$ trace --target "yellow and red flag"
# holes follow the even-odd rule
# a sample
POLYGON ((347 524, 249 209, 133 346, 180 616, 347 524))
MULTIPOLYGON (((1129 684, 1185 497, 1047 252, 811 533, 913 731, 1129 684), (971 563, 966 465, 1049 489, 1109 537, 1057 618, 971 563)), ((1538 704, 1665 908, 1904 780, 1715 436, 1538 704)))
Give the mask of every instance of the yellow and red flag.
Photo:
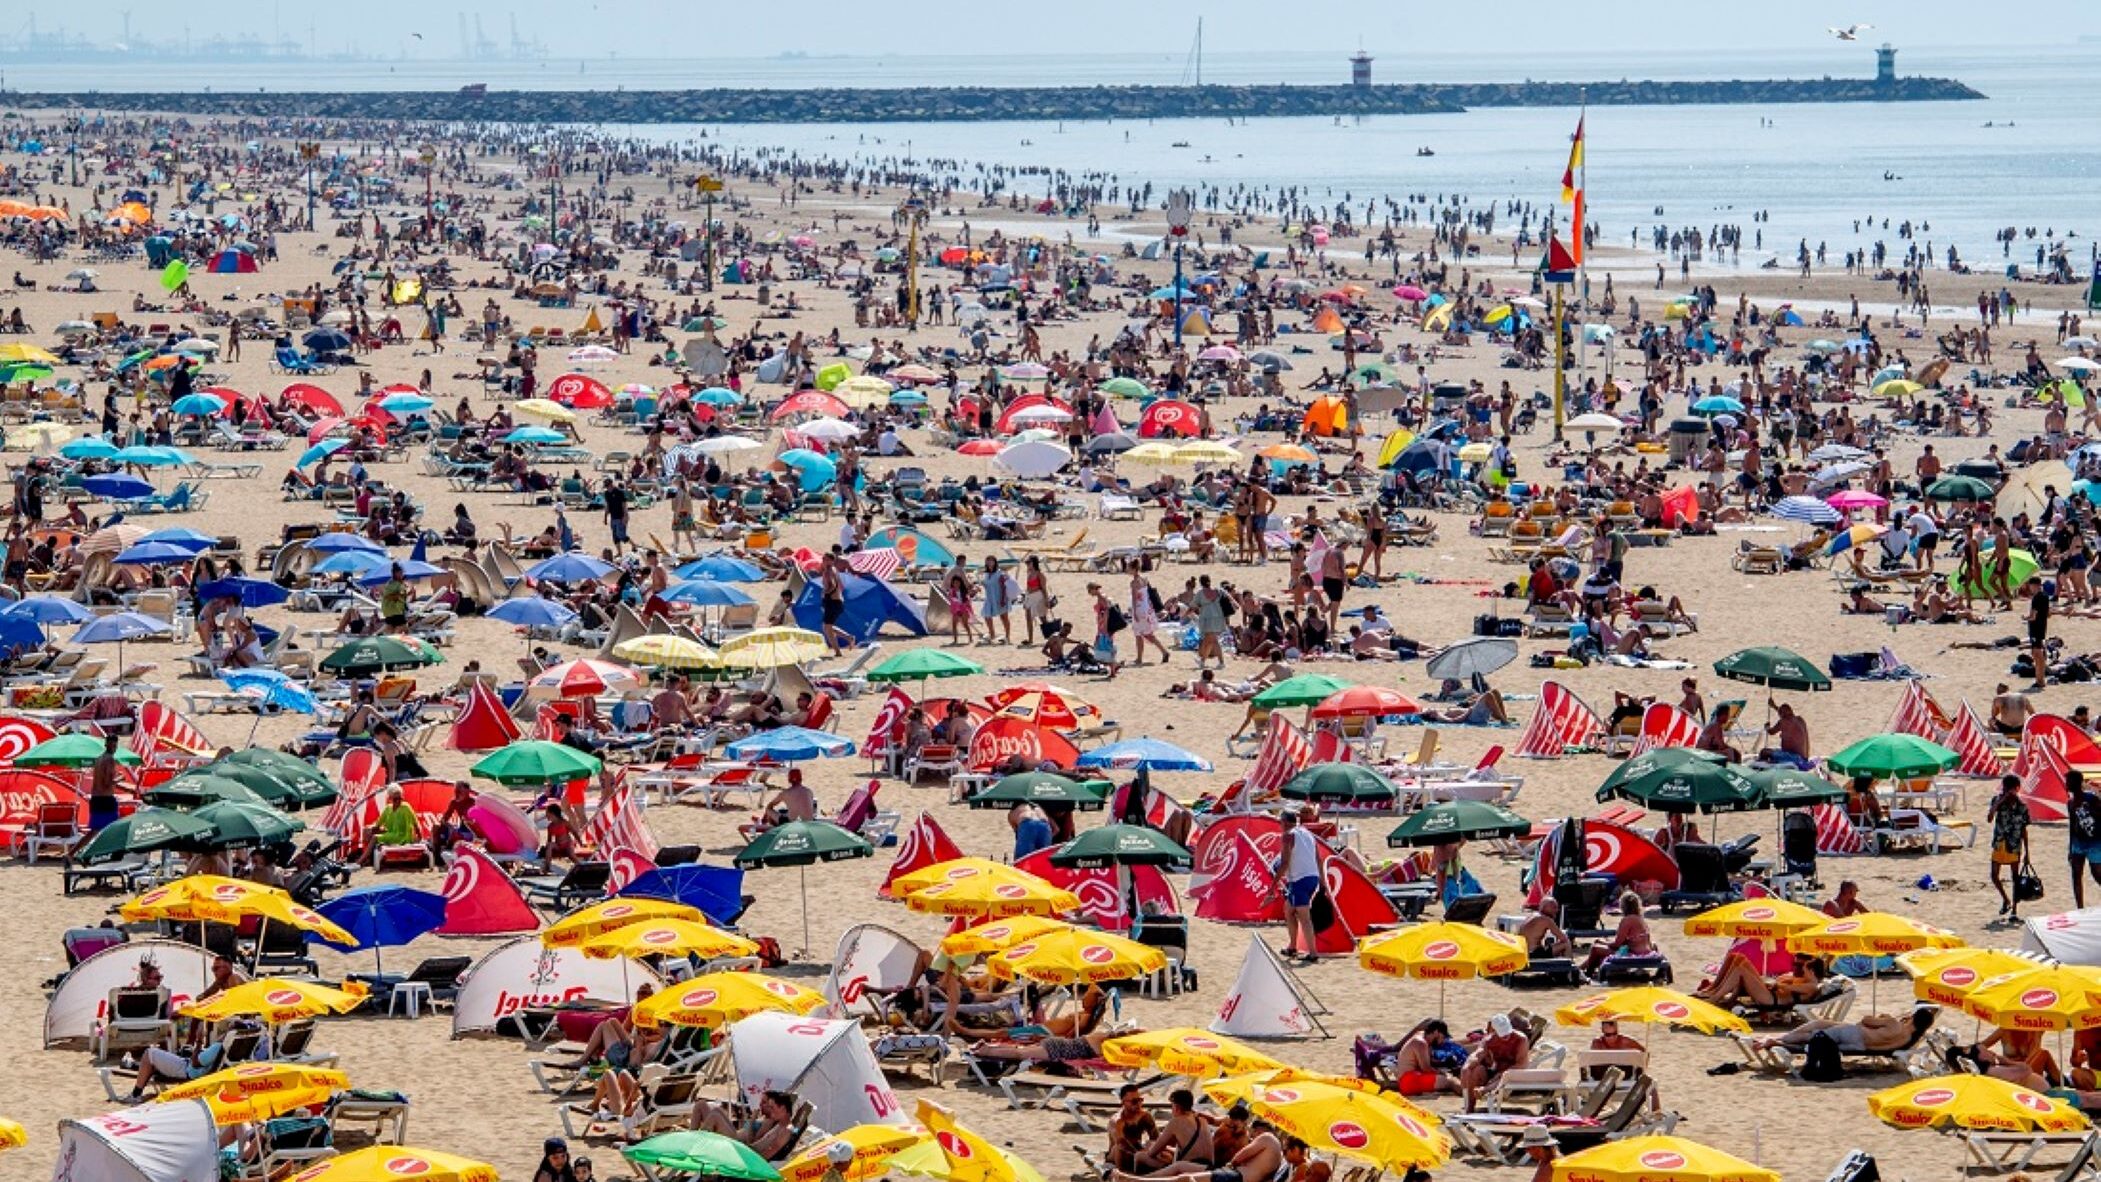
POLYGON ((1585 145, 1584 117, 1579 116, 1578 126, 1572 138, 1570 152, 1561 183, 1561 201, 1572 206, 1571 217, 1573 236, 1569 250, 1574 263, 1580 265, 1583 260, 1585 215, 1582 183, 1585 145))

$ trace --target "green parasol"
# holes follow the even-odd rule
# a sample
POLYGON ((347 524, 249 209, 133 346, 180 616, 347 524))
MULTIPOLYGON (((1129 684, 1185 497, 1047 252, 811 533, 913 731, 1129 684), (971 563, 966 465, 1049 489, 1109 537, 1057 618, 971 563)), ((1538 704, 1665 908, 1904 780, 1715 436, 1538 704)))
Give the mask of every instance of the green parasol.
POLYGON ((1911 779, 1936 775, 1954 765, 1960 758, 1956 752, 1938 743, 1906 733, 1880 733, 1861 740, 1828 757, 1825 762, 1831 767, 1848 775, 1866 775, 1874 779, 1911 779))
POLYGON ((841 827, 825 821, 805 821, 776 826, 763 832, 736 855, 735 866, 744 869, 792 866, 798 868, 803 924, 803 950, 807 953, 810 943, 810 928, 807 898, 807 867, 812 864, 873 856, 873 848, 868 842, 841 827))
MULTIPOLYGON (((106 744, 102 737, 89 734, 65 734, 40 743, 14 758, 14 765, 21 767, 57 767, 84 768, 92 766, 101 756, 106 744)), ((119 765, 136 766, 142 762, 139 756, 120 744, 113 754, 119 765)))
POLYGON ((209 843, 216 848, 251 848, 287 842, 303 827, 267 806, 221 801, 194 810, 190 815, 213 826, 214 834, 209 843))
POLYGON ((423 642, 403 637, 379 636, 364 638, 346 645, 322 659, 321 668, 332 673, 358 675, 378 672, 418 668, 439 663, 444 659, 433 647, 423 642))
POLYGON ((492 780, 504 785, 541 785, 567 782, 597 774, 603 764, 597 757, 563 744, 542 740, 527 740, 513 743, 490 754, 473 765, 470 772, 475 777, 492 780))
POLYGON ((1680 748, 1656 749, 1630 759, 1607 777, 1596 793, 1600 803, 1618 796, 1669 813, 1710 813, 1744 811, 1762 807, 1763 789, 1750 775, 1710 753, 1680 748))
POLYGON ((869 681, 893 683, 970 675, 984 672, 984 667, 973 660, 939 649, 920 648, 903 651, 884 661, 867 675, 869 681))
POLYGON ((1779 810, 1809 807, 1813 805, 1841 803, 1847 795, 1843 788, 1813 773, 1785 767, 1751 771, 1751 778, 1758 783, 1763 793, 1763 807, 1779 810))
POLYGON ((1811 661, 1787 649, 1773 646, 1762 646, 1740 650, 1716 662, 1713 667, 1716 673, 1725 678, 1764 686, 1770 689, 1824 691, 1831 689, 1831 679, 1811 661))
POLYGON ((1995 490, 1990 484, 1974 477, 1959 475, 1950 475, 1938 479, 1925 490, 1924 496, 1929 500, 1952 502, 1988 502, 1994 500, 1995 490))
POLYGON ((214 832, 212 824, 189 813, 149 807, 122 818, 99 830, 76 854, 77 861, 87 865, 117 860, 125 856, 184 846, 195 848, 208 843, 214 832))
MULTIPOLYGON (((336 788, 323 779, 317 784, 318 770, 283 756, 308 775, 291 772, 279 764, 244 761, 231 756, 198 769, 212 776, 242 784, 273 807, 288 810, 322 807, 334 802, 339 794, 336 788)), ((252 749, 235 754, 283 754, 252 749)))
POLYGON ((687 1130, 659 1134, 622 1149, 622 1155, 632 1162, 655 1171, 750 1182, 777 1182, 781 1174, 749 1147, 728 1137, 702 1130, 687 1130))
POLYGON ((1107 784, 1101 781, 1082 782, 1054 773, 1036 771, 1019 773, 1004 777, 985 790, 971 797, 968 802, 972 807, 981 808, 1023 803, 1044 804, 1050 803, 1069 804, 1082 811, 1098 810, 1106 806, 1107 784))
POLYGON ((162 270, 160 276, 160 284, 165 292, 172 293, 178 290, 186 283, 190 273, 190 268, 186 261, 178 259, 169 262, 162 270))
POLYGON ((1310 765, 1290 778, 1281 788, 1282 795, 1291 799, 1366 805, 1392 802, 1398 795, 1398 789, 1392 781, 1371 767, 1362 764, 1330 762, 1310 765))
POLYGON ((1136 865, 1149 865, 1186 868, 1192 864, 1192 853, 1158 830, 1138 825, 1111 824, 1084 832, 1055 850, 1049 858, 1054 866, 1088 869, 1136 865))
POLYGON ((1289 678, 1263 690, 1252 699, 1252 705, 1258 708, 1271 709, 1294 707, 1317 704, 1333 694, 1352 687, 1350 682, 1324 674, 1301 674, 1289 678))
MULTIPOLYGON (((2022 549, 2009 549, 2007 587, 2008 594, 2020 591, 2027 582, 2035 576, 2040 569, 2040 564, 2032 552, 2022 549)), ((1980 565, 1974 578, 1958 579, 1957 590, 1966 595, 1978 597, 1992 597, 1997 593, 1987 582, 1989 576, 1984 567, 1990 563, 1995 548, 1986 548, 1980 552, 1980 565)))
POLYGON ((1385 843, 1391 848, 1435 845, 1466 838, 1520 837, 1530 833, 1531 823, 1521 816, 1499 805, 1484 801, 1459 800, 1434 804, 1414 813, 1389 832, 1385 843))
POLYGON ((142 798, 151 805, 191 810, 213 804, 229 802, 268 808, 270 802, 268 798, 245 784, 206 770, 197 770, 179 775, 145 792, 142 798))

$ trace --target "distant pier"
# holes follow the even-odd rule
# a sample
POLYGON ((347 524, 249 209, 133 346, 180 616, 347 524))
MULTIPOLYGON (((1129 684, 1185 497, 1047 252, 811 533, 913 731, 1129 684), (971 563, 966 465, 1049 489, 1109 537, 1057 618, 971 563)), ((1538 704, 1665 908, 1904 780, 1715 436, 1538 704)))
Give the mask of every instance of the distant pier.
POLYGON ((475 88, 438 92, 114 92, 0 94, 0 108, 30 110, 64 109, 297 119, 386 119, 520 123, 726 124, 1137 120, 1430 114, 1496 107, 1643 106, 1968 101, 1986 97, 1958 80, 1917 78, 1555 83, 1272 85, 806 89, 715 89, 639 91, 513 91, 475 88))

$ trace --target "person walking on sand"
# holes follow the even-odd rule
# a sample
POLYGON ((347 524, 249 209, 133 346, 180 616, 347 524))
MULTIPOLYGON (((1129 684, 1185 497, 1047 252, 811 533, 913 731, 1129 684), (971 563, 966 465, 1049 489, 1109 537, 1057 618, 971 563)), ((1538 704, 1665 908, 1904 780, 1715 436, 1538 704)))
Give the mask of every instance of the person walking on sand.
POLYGON ((1108 679, 1113 680, 1119 668, 1115 644, 1115 633, 1127 626, 1128 622, 1122 611, 1107 599, 1099 583, 1089 582, 1085 589, 1091 597, 1095 623, 1093 649, 1095 657, 1108 667, 1108 679))
POLYGON ((2002 777, 2000 794, 1991 801, 1986 817, 1992 826, 1989 880, 2002 899, 2001 916, 2018 919, 2018 900, 2004 882, 2002 871, 2011 866, 2017 881, 2028 850, 2029 809, 2019 796, 2021 781, 2018 776, 2009 774, 2002 777))
POLYGON ((2085 878, 2089 873, 2101 884, 2101 796, 2086 790, 2083 772, 2072 768, 2065 775, 2069 870, 2075 909, 2084 909, 2085 878))
POLYGON ((1145 664, 1144 656, 1148 643, 1159 653, 1161 665, 1169 663, 1169 654, 1158 637, 1159 619, 1156 592, 1145 576, 1150 569, 1150 561, 1142 558, 1132 569, 1130 581, 1130 604, 1129 615, 1136 653, 1134 664, 1141 667, 1145 664))
POLYGON ((2049 672, 2046 648, 2052 597, 2054 593, 2054 583, 2049 580, 2040 581, 2031 600, 2027 618, 2029 647, 2034 680, 2031 689, 2037 691, 2046 689, 2049 672))
POLYGON ((1312 906, 1320 885, 1320 860, 1317 842, 1313 834, 1301 824, 1295 811, 1287 809, 1278 817, 1282 827, 1282 847, 1274 867, 1277 891, 1284 895, 1287 908, 1287 945, 1282 958, 1288 961, 1295 958, 1310 963, 1316 959, 1316 937, 1312 917, 1312 906))

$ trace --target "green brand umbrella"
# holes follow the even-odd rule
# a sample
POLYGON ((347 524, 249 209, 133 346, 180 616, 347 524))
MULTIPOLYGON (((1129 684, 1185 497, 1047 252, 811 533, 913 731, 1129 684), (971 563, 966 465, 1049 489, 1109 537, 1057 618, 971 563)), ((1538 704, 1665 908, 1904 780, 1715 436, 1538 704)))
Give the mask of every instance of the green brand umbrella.
POLYGON ((439 663, 443 658, 435 649, 423 642, 403 637, 381 636, 365 638, 348 644, 332 653, 321 662, 321 668, 332 673, 359 675, 378 672, 418 668, 439 663))
POLYGON ((1336 677, 1318 673, 1293 676, 1263 690, 1252 699, 1252 704, 1258 708, 1273 709, 1313 705, 1340 691, 1351 687, 1352 683, 1336 677))
POLYGON ((868 680, 893 683, 970 675, 984 672, 983 666, 973 660, 939 649, 920 648, 903 651, 884 661, 868 674, 868 680))
POLYGON ((145 792, 142 798, 151 805, 194 810, 210 804, 228 802, 268 807, 269 799, 242 782, 217 775, 207 770, 197 770, 179 775, 145 792))
POLYGON ((250 749, 213 763, 200 770, 212 776, 243 785, 273 807, 288 810, 322 807, 334 802, 339 793, 315 768, 286 756, 282 760, 299 768, 301 772, 293 772, 275 762, 265 763, 240 760, 241 755, 283 755, 279 753, 250 749))
POLYGON ((1353 763, 1321 763, 1309 766, 1291 777, 1281 788, 1282 795, 1291 799, 1345 803, 1369 803, 1390 802, 1398 796, 1398 789, 1386 776, 1365 765, 1353 763))
POLYGON ((1049 858, 1055 866, 1085 869, 1138 865, 1188 867, 1194 858, 1191 852, 1158 830, 1138 825, 1113 824, 1086 831, 1056 849, 1049 858))
POLYGON ((1988 502, 1994 500, 1995 492, 1991 485, 1974 477, 1958 475, 1941 477, 1926 489, 1924 495, 1930 500, 1953 502, 1988 502))
POLYGON ((725 1136, 701 1130, 688 1130, 660 1134, 621 1149, 623 1156, 638 1165, 672 1173, 756 1182, 776 1182, 781 1176, 777 1170, 746 1145, 725 1136))
POLYGON ((215 832, 209 843, 217 848, 250 848, 287 842, 303 827, 267 806, 221 801, 194 810, 190 815, 211 825, 215 832))
POLYGON ((1651 750, 1622 764, 1600 786, 1596 798, 1602 802, 1617 796, 1666 812, 1683 813, 1695 812, 1708 813, 1742 811, 1763 807, 1763 788, 1747 773, 1709 753, 1679 748, 1651 750))
POLYGON ((1069 804, 1083 811, 1099 810, 1106 805, 1106 787, 1096 788, 1100 781, 1081 782, 1058 774, 1038 771, 1018 773, 1004 777, 985 790, 970 798, 971 807, 992 807, 1022 803, 1046 804, 1051 803, 1069 804))
POLYGON ((1823 691, 1831 688, 1831 679, 1811 661, 1785 648, 1764 646, 1740 650, 1716 662, 1713 669, 1722 677, 1764 686, 1770 689, 1823 691))
POLYGON ((1817 804, 1841 803, 1846 797, 1845 789, 1813 773, 1784 767, 1750 772, 1751 777, 1762 787, 1764 807, 1779 810, 1808 807, 1817 804))
POLYGON ((160 284, 165 292, 173 293, 185 284, 189 276, 190 269, 187 262, 178 259, 170 262, 163 268, 160 277, 160 284))
POLYGON ((1900 733, 1881 733, 1861 740, 1828 757, 1825 763, 1846 775, 1866 775, 1875 779, 1910 779, 1936 775, 1957 763, 1960 755, 1941 744, 1912 735, 1900 733))
POLYGON ((508 785, 538 785, 569 781, 594 775, 600 770, 601 761, 592 755, 558 743, 542 740, 527 740, 511 744, 490 754, 473 765, 471 771, 474 776, 508 785))
POLYGON ((737 854, 734 865, 745 869, 793 866, 798 868, 802 901, 804 951, 808 951, 810 936, 807 897, 807 868, 810 864, 873 856, 873 848, 868 842, 841 827, 825 821, 805 821, 776 826, 762 833, 737 854))
MULTIPOLYGON (((100 757, 106 745, 103 737, 87 734, 65 734, 40 743, 15 758, 14 765, 22 767, 57 767, 84 768, 92 766, 100 757)), ((120 744, 113 754, 119 765, 136 766, 142 762, 139 756, 120 744)))
POLYGON ((1521 816, 1499 805, 1483 801, 1460 800, 1431 805, 1413 814, 1388 833, 1386 843, 1391 848, 1435 845, 1463 838, 1521 837, 1531 831, 1531 823, 1521 816))
POLYGON ((99 830, 76 855, 81 863, 90 865, 119 859, 129 855, 184 846, 195 848, 208 843, 214 832, 211 824, 190 814, 167 809, 149 807, 122 818, 99 830))

